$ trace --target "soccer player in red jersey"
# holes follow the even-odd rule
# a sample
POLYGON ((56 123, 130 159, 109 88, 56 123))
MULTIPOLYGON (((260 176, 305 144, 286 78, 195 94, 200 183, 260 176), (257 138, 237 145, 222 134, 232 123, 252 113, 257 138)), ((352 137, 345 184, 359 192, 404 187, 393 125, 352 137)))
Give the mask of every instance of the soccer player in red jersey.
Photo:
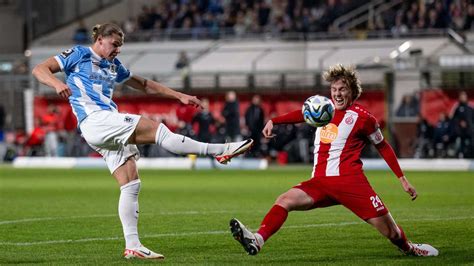
MULTIPOLYGON (((287 218, 288 212, 296 210, 308 210, 341 204, 372 226, 387 238, 405 254, 417 256, 437 256, 439 251, 427 244, 415 244, 408 241, 401 227, 397 225, 384 203, 372 188, 363 172, 360 154, 366 143, 371 142, 398 178, 405 192, 409 194, 413 201, 417 196, 417 192, 404 175, 400 167, 393 149, 383 136, 376 119, 363 107, 356 103, 362 91, 357 74, 352 68, 341 65, 334 65, 324 75, 324 79, 330 83, 331 97, 336 109, 334 117, 329 124, 323 127, 318 127, 315 133, 314 165, 312 173, 312 178, 295 186, 278 197, 275 203, 263 220, 259 229, 255 234, 251 232, 238 220, 234 218, 230 222, 230 227, 234 238, 239 241, 249 255, 256 255, 268 239, 279 230, 287 218)), ((301 110, 297 110, 269 120, 263 130, 265 138, 273 138, 272 129, 275 124, 299 123, 304 122, 301 110)))

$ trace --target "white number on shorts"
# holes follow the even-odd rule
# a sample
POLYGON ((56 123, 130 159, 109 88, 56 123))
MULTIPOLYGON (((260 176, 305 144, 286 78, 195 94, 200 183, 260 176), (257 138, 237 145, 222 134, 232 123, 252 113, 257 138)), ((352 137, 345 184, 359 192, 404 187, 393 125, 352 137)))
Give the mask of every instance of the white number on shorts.
POLYGON ((379 197, 377 195, 375 196, 371 196, 370 199, 374 207, 374 208, 378 208, 380 206, 378 205, 383 205, 379 197))

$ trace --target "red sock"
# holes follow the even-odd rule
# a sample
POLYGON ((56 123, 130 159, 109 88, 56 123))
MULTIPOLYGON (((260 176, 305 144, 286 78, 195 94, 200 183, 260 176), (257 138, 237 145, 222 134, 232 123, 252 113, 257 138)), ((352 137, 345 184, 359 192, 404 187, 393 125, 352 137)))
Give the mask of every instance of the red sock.
POLYGON ((274 205, 266 215, 263 220, 259 229, 257 233, 258 233, 262 236, 265 241, 271 236, 278 231, 283 224, 286 220, 288 215, 288 211, 284 208, 279 205, 274 205))
POLYGON ((400 226, 398 224, 398 227, 401 233, 401 237, 398 239, 391 240, 391 242, 402 250, 405 251, 409 251, 410 249, 410 245, 409 247, 408 241, 406 237, 404 232, 400 226))

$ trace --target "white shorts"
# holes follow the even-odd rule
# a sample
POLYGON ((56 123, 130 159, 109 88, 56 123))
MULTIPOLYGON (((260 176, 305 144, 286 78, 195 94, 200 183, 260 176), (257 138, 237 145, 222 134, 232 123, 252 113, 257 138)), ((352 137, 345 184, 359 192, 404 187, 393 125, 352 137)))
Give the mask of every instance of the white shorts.
POLYGON ((133 133, 141 117, 140 115, 118 113, 105 110, 90 113, 79 125, 83 137, 92 148, 102 155, 112 175, 116 169, 122 165, 131 157, 134 157, 137 161, 139 158, 139 152, 137 146, 132 144, 128 144, 128 140, 133 133))

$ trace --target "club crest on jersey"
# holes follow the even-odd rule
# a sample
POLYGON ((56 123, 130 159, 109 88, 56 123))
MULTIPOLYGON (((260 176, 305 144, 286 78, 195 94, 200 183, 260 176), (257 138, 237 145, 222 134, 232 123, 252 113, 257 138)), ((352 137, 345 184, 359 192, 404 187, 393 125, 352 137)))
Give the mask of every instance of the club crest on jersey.
POLYGON ((354 121, 354 120, 353 116, 349 116, 345 118, 345 123, 349 125, 350 125, 355 122, 354 121))
POLYGON ((375 139, 378 143, 379 142, 383 140, 382 132, 381 134, 380 130, 377 130, 376 134, 375 135, 375 139))
POLYGON ((109 69, 110 73, 113 75, 117 74, 116 70, 117 68, 118 67, 114 64, 110 64, 109 69))
POLYGON ((331 123, 328 124, 321 129, 320 136, 321 142, 328 144, 331 143, 337 138, 338 134, 338 128, 335 124, 331 123))

